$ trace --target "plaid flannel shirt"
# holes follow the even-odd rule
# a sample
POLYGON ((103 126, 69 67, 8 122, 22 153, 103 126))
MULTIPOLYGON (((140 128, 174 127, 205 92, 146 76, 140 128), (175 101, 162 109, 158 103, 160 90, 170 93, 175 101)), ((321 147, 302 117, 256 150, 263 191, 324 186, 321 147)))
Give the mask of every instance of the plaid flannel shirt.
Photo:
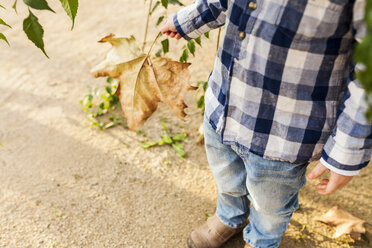
POLYGON ((354 78, 354 65, 352 59, 353 46, 367 32, 363 21, 365 0, 199 0, 174 14, 174 22, 178 32, 187 40, 198 37, 209 30, 225 25, 226 32, 218 52, 213 71, 209 78, 205 99, 206 103, 205 114, 210 123, 215 129, 224 144, 233 144, 268 159, 286 161, 297 164, 320 159, 325 166, 337 173, 350 176, 355 175, 369 163, 372 149, 371 127, 367 122, 364 116, 367 106, 365 100, 365 92, 354 78))

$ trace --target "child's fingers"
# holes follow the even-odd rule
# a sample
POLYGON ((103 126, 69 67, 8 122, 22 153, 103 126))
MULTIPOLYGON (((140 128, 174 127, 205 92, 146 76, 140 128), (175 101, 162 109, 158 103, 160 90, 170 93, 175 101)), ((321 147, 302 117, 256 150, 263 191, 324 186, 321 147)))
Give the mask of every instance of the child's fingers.
POLYGON ((326 189, 329 182, 329 179, 324 179, 320 182, 322 183, 317 184, 316 187, 318 190, 319 192, 319 190, 321 191, 326 189))
POLYGON ((322 182, 322 184, 328 184, 329 183, 329 179, 323 179, 322 182))
POLYGON ((318 165, 314 168, 313 169, 308 175, 309 180, 310 179, 314 179, 317 178, 323 174, 328 170, 325 166, 320 163, 318 163, 318 165))
POLYGON ((169 27, 168 20, 166 20, 164 24, 161 26, 160 31, 161 32, 164 34, 168 32, 169 32, 170 28, 169 27))
POLYGON ((345 176, 340 174, 334 173, 336 172, 331 172, 329 179, 323 179, 321 184, 325 186, 318 186, 320 187, 319 189, 317 184, 318 192, 319 194, 324 195, 329 195, 333 193, 339 189, 343 187, 352 180, 353 177, 351 176, 345 176))
POLYGON ((181 39, 182 37, 178 32, 175 37, 177 40, 181 39))
POLYGON ((175 33, 176 36, 177 32, 177 31, 175 26, 173 22, 173 16, 170 16, 170 17, 166 19, 164 23, 160 28, 160 32, 164 34, 166 34, 172 37, 173 39, 172 33, 175 33))
POLYGON ((318 188, 318 193, 322 195, 328 195, 333 193, 340 187, 337 182, 333 181, 331 181, 325 185, 323 186, 325 187, 318 188))
POLYGON ((315 186, 317 187, 316 188, 319 190, 324 190, 328 187, 327 186, 326 184, 319 184, 315 186))
POLYGON ((160 32, 164 34, 166 34, 168 30, 166 26, 164 25, 160 28, 160 32))
POLYGON ((172 38, 174 38, 175 37, 177 33, 173 32, 170 33, 172 34, 168 35, 172 38))

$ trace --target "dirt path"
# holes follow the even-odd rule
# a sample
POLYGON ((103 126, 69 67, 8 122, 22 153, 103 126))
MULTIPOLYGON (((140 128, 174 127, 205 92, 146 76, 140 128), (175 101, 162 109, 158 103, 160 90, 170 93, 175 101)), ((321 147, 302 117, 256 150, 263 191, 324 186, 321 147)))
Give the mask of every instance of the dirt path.
MULTIPOLYGON (((201 121, 201 115, 195 108, 195 97, 188 95, 188 101, 192 106, 188 111, 190 115, 186 123, 173 118, 168 109, 162 106, 143 128, 149 140, 157 139, 162 132, 160 118, 166 117, 168 125, 174 131, 187 131, 193 142, 186 146, 188 159, 179 159, 170 148, 157 148, 145 151, 140 147, 143 137, 120 127, 102 132, 89 127, 78 102, 86 92, 86 86, 98 87, 104 85, 104 80, 94 80, 89 73, 90 69, 102 59, 108 47, 94 42, 109 33, 127 35, 134 34, 140 41, 143 36, 143 28, 146 9, 142 1, 133 0, 117 1, 82 0, 74 31, 69 32, 70 23, 55 0, 53 7, 59 15, 35 11, 44 25, 46 49, 52 60, 47 60, 26 38, 21 29, 21 20, 28 12, 20 7, 19 16, 1 10, 1 16, 15 28, 9 31, 0 26, 0 31, 6 34, 11 44, 10 49, 0 42, 0 140, 4 145, 0 150, 0 247, 124 247, 128 248, 153 247, 185 247, 185 239, 193 228, 205 220, 205 214, 214 212, 216 197, 216 188, 207 165, 203 147, 195 144, 195 131, 201 121)), ((337 204, 369 222, 368 229, 371 234, 372 212, 372 169, 370 165, 345 189, 330 197, 320 197, 314 193, 313 183, 307 185, 301 193, 301 210, 296 213, 294 218, 316 231, 331 236, 333 230, 312 220, 337 204)), ((283 241, 282 247, 348 247, 312 231, 300 232, 302 226, 293 221, 283 241)), ((215 42, 204 42, 203 50, 198 49, 198 58, 192 60, 193 81, 206 80, 212 67, 215 42)), ((240 236, 224 246, 235 248, 244 246, 240 236)), ((169 57, 178 58, 179 50, 175 50, 169 57)), ((148 37, 155 37, 157 30, 153 30, 148 37)), ((366 242, 360 242, 361 247, 368 247, 366 242)), ((172 46, 182 47, 181 43, 172 46)), ((212 41, 216 34, 212 32, 212 41)))

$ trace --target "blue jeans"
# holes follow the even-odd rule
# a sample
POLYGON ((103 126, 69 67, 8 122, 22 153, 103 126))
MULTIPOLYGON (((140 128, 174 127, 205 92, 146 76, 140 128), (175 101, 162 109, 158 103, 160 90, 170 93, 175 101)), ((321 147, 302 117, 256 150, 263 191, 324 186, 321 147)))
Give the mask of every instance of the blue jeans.
POLYGON ((205 144, 208 161, 217 184, 218 188, 218 197, 216 214, 222 223, 233 228, 237 228, 243 225, 249 216, 249 223, 243 232, 244 240, 252 246, 258 248, 278 247, 281 241, 281 237, 285 233, 292 215, 299 205, 298 200, 298 192, 304 185, 306 181, 305 175, 307 164, 303 164, 299 165, 286 162, 267 160, 248 151, 239 148, 233 145, 226 145, 221 143, 220 137, 211 126, 207 120, 204 120, 204 126, 205 144))

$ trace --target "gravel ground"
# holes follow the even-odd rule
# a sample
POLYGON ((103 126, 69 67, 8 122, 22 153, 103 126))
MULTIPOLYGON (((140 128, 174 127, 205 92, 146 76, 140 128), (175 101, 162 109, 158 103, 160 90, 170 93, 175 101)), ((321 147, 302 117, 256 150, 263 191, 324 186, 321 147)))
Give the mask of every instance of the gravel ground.
MULTIPOLYGON (((143 134, 137 134, 121 127, 102 132, 90 127, 78 102, 86 94, 86 86, 102 87, 105 81, 93 79, 89 72, 92 67, 102 60, 109 47, 95 42, 109 33, 128 36, 133 33, 140 41, 143 37, 144 21, 147 10, 143 2, 134 0, 116 1, 81 0, 80 7, 74 31, 69 32, 70 22, 56 0, 51 6, 60 14, 34 11, 44 25, 46 49, 51 59, 47 59, 27 39, 22 30, 22 20, 28 11, 19 4, 19 15, 1 9, 0 16, 15 28, 10 30, 0 26, 0 31, 6 34, 11 44, 10 49, 1 41, 0 72, 0 140, 4 146, 0 148, 0 247, 134 247, 185 247, 185 240, 192 229, 206 220, 205 214, 215 212, 216 187, 207 164, 203 146, 196 144, 197 130, 202 118, 195 106, 196 96, 190 93, 187 98, 189 116, 185 123, 174 118, 168 108, 162 105, 143 127, 143 134), (172 132, 188 132, 191 143, 186 145, 187 159, 178 158, 170 148, 164 147, 145 150, 139 147, 144 139, 157 140, 162 132, 160 119, 165 117, 172 132)), ((339 205, 353 214, 367 221, 368 236, 371 241, 372 205, 372 166, 366 169, 345 188, 332 196, 322 197, 315 193, 313 181, 301 191, 300 201, 301 206, 284 237, 282 247, 348 247, 344 242, 351 239, 346 236, 337 241, 329 238, 335 230, 312 220, 335 205, 339 205), (302 226, 300 222, 308 227, 301 232, 302 226)), ((212 32, 210 41, 204 41, 202 49, 198 49, 196 58, 191 59, 192 81, 206 80, 213 65, 217 32, 212 32)), ((184 43, 172 41, 170 57, 177 58, 184 43)), ((244 246, 241 236, 237 236, 223 247, 239 248, 244 246)), ((369 247, 367 241, 359 241, 357 247, 369 247)), ((149 37, 155 37, 157 32, 155 28, 149 32, 149 37)), ((152 21, 156 21, 159 9, 152 21)))

